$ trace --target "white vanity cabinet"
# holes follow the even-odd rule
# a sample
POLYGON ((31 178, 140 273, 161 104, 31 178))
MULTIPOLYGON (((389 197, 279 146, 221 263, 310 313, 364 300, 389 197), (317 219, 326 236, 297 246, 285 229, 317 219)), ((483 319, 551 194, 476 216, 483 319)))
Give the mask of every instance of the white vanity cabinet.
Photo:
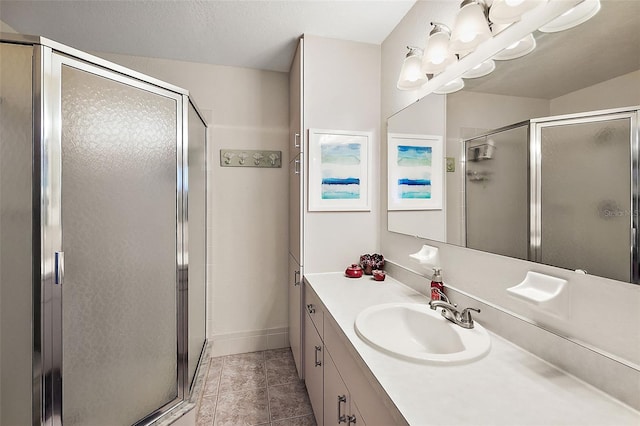
POLYGON ((316 419, 318 425, 374 425, 386 426, 407 424, 397 416, 392 414, 388 398, 373 376, 362 366, 358 364, 357 356, 350 347, 335 321, 314 291, 305 283, 304 290, 304 370, 305 382, 316 419))
POLYGON ((325 426, 346 424, 349 425, 364 425, 366 424, 362 418, 353 399, 338 370, 329 352, 325 350, 324 357, 324 409, 323 418, 325 426))
POLYGON ((308 312, 304 316, 305 320, 304 333, 304 371, 305 383, 316 420, 318 425, 323 425, 323 399, 324 379, 323 375, 324 365, 324 345, 321 337, 315 327, 308 312))

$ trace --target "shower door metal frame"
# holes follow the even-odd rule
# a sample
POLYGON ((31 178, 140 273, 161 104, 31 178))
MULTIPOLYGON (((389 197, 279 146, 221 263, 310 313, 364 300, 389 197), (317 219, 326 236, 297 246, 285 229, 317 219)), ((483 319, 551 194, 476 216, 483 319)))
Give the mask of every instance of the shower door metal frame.
POLYGON ((176 104, 176 293, 177 324, 176 349, 177 374, 176 381, 177 397, 140 420, 136 424, 146 424, 159 418, 184 400, 188 394, 187 373, 188 345, 185 340, 188 336, 187 331, 186 297, 188 273, 187 242, 184 238, 187 217, 186 190, 188 142, 184 137, 184 98, 187 92, 159 81, 57 43, 37 38, 50 45, 34 44, 34 149, 34 220, 34 242, 37 238, 41 253, 35 253, 34 268, 38 269, 34 277, 34 291, 41 294, 40 301, 34 300, 40 318, 33 318, 42 325, 42 330, 34 329, 34 352, 39 348, 42 354, 34 353, 35 374, 40 373, 41 380, 34 383, 34 424, 62 425, 62 383, 64 379, 62 369, 62 286, 55 284, 55 253, 62 251, 61 192, 61 71, 63 66, 68 66, 124 84, 175 100, 176 104))
POLYGON ((630 204, 631 208, 630 219, 629 257, 630 261, 630 282, 634 284, 640 284, 640 235, 638 231, 640 224, 638 216, 640 212, 639 177, 639 160, 638 156, 639 140, 640 106, 628 107, 540 118, 531 120, 530 133, 530 192, 531 196, 530 217, 530 259, 541 264, 542 256, 542 205, 541 201, 542 193, 542 129, 567 125, 591 123, 621 119, 629 119, 630 126, 629 145, 631 158, 630 171, 631 185, 630 204))

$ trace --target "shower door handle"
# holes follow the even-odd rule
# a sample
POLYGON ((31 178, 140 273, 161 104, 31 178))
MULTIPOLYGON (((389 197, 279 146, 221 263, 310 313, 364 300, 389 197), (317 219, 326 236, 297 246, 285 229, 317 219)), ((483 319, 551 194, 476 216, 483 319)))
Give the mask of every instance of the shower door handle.
POLYGON ((64 252, 60 251, 61 252, 55 252, 55 272, 54 283, 60 285, 63 283, 64 275, 64 252))

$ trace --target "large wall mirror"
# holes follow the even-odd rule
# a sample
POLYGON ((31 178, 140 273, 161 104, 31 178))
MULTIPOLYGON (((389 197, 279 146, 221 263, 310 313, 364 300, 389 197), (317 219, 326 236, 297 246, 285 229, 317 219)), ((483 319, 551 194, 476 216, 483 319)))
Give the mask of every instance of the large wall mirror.
MULTIPOLYGON (((484 77, 465 80, 465 89, 447 96, 445 148, 446 165, 444 174, 445 194, 442 210, 388 211, 388 230, 414 236, 571 269, 584 270, 591 274, 638 284, 640 272, 637 249, 640 238, 633 230, 638 228, 638 107, 640 100, 640 1, 603 0, 601 10, 589 21, 571 29, 555 33, 534 32, 537 48, 527 56, 507 61, 496 61, 496 70, 484 77)), ((425 134, 421 126, 430 115, 428 102, 418 101, 388 119, 388 133, 425 134)))

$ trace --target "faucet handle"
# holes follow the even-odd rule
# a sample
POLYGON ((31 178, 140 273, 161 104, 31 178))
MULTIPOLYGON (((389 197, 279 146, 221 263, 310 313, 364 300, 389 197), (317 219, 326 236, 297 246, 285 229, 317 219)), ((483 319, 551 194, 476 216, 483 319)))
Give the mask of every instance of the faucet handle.
POLYGON ((465 308, 461 313, 461 318, 462 322, 466 323, 473 324, 473 321, 470 310, 479 313, 481 312, 481 310, 476 308, 465 308))

